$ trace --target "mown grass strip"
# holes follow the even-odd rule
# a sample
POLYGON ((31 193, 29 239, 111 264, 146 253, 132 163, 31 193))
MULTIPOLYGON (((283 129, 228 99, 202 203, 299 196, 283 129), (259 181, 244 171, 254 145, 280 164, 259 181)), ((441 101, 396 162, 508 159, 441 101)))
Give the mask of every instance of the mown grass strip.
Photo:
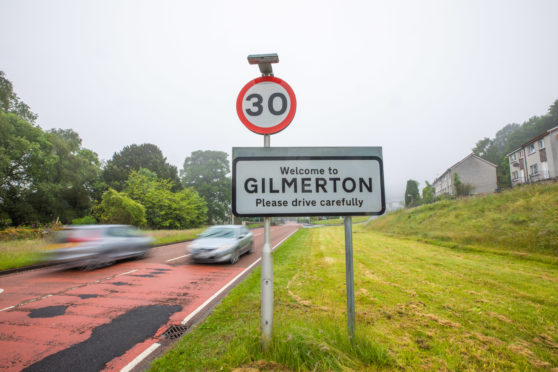
POLYGON ((375 233, 360 226, 354 228, 355 293, 357 338, 353 346, 347 342, 344 249, 343 227, 301 229, 274 254, 275 304, 272 348, 264 352, 260 345, 259 322, 260 296, 259 269, 253 273, 224 299, 207 319, 180 340, 170 352, 152 364, 152 371, 188 370, 195 371, 232 370, 236 368, 268 370, 356 371, 371 370, 541 370, 558 366, 558 266, 485 252, 461 251, 410 240, 402 240, 375 233))

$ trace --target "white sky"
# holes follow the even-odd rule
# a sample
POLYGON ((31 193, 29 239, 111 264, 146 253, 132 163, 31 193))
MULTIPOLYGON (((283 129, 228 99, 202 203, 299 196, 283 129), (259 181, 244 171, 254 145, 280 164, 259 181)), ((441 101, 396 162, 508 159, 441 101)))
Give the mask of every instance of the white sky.
POLYGON ((185 158, 197 150, 218 150, 230 153, 233 146, 263 146, 263 137, 250 132, 238 119, 235 108, 236 96, 247 82, 260 76, 257 66, 247 64, 247 54, 278 53, 281 63, 274 65, 274 75, 289 82, 297 97, 298 111, 291 125, 271 138, 271 146, 383 146, 387 199, 402 200, 407 179, 431 181, 469 153, 478 140, 492 136, 504 125, 544 114, 558 96, 558 0, 450 1, 241 1, 107 1, 0 0, 0 68, 14 85, 17 93, 38 115, 41 128, 73 128, 82 137, 84 146, 96 152, 105 161, 128 144, 152 143, 160 147, 169 162, 181 169, 185 158))

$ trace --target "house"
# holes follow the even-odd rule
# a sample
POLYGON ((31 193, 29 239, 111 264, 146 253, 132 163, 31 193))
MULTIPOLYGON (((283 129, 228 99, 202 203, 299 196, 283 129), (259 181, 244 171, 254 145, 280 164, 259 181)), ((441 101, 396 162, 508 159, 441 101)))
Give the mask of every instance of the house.
POLYGON ((432 186, 434 187, 436 197, 444 194, 455 195, 456 193, 454 182, 454 174, 458 174, 460 181, 464 184, 470 184, 472 188, 471 194, 493 193, 497 188, 497 184, 496 165, 474 154, 471 154, 448 169, 439 177, 434 181, 432 186))
POLYGON ((531 183, 558 177, 558 126, 557 126, 531 139, 507 155, 510 166, 510 175, 513 187, 520 184, 531 183))

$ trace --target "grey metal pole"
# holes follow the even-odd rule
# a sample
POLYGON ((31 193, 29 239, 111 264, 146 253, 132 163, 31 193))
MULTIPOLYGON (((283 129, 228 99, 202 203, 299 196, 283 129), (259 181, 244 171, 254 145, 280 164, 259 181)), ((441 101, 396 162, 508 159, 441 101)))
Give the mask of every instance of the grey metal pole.
MULTIPOLYGON (((270 217, 264 217, 264 244, 262 250, 261 273, 261 317, 262 339, 264 348, 268 348, 271 340, 273 319, 273 261, 271 253, 270 234, 270 217)), ((264 147, 270 147, 270 135, 266 134, 264 137, 264 147)))
POLYGON ((346 268, 346 277, 347 299, 347 319, 349 339, 352 343, 354 339, 355 317, 354 290, 354 280, 353 257, 352 223, 352 217, 347 215, 344 219, 345 237, 346 268))

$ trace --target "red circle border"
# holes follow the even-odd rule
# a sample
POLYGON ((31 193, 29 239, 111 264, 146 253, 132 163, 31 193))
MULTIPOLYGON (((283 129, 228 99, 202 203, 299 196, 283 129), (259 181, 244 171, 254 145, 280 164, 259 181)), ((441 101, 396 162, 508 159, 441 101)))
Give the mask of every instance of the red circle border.
POLYGON ((286 128, 291 122, 295 116, 297 104, 296 98, 294 92, 288 83, 281 79, 271 76, 262 76, 264 77, 257 78, 247 83, 240 92, 237 98, 236 107, 239 118, 246 127, 253 132, 260 134, 274 134, 279 132, 286 128), (247 91, 253 86, 262 82, 273 82, 282 86, 288 93, 290 100, 290 108, 289 112, 284 120, 278 124, 272 127, 262 128, 251 123, 246 117, 242 108, 242 102, 247 91))

